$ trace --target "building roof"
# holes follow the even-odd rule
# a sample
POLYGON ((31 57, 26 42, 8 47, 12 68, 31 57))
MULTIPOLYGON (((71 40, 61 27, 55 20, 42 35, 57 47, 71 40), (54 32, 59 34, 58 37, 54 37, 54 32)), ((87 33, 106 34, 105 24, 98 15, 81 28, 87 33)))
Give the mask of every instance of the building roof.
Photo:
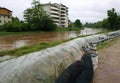
POLYGON ((4 9, 10 12, 12 12, 12 11, 4 7, 0 7, 0 9, 4 9))
POLYGON ((53 5, 62 6, 68 9, 69 8, 61 3, 59 5, 58 3, 54 3, 48 2, 50 3, 42 4, 42 6, 47 5, 53 5))

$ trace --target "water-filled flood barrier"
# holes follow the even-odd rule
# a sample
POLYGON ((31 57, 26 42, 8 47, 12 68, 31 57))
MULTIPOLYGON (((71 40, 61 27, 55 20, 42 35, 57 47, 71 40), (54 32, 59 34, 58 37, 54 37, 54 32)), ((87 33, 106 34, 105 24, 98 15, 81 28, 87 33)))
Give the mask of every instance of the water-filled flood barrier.
POLYGON ((25 55, 17 58, 17 57, 13 59, 0 63, 0 83, 54 83, 55 80, 64 69, 72 63, 76 61, 76 60, 80 60, 82 58, 83 54, 81 50, 81 47, 86 45, 90 42, 96 42, 105 40, 116 37, 120 35, 120 31, 115 31, 117 32, 114 32, 106 34, 102 34, 96 35, 80 38, 78 38, 63 44, 50 48, 45 49, 41 51, 36 52, 25 55))

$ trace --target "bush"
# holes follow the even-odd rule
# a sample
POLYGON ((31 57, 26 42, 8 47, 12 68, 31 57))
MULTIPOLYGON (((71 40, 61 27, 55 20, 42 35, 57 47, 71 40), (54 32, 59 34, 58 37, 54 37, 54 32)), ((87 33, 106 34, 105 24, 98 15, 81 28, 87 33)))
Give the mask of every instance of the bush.
POLYGON ((3 26, 0 25, 0 31, 3 31, 3 26))

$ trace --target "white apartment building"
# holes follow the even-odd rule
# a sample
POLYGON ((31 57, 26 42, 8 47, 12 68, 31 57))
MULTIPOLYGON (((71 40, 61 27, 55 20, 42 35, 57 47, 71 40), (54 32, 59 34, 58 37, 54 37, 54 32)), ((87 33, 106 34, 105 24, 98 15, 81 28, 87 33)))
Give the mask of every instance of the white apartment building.
POLYGON ((66 7, 66 6, 62 4, 53 3, 49 3, 47 4, 42 4, 44 11, 46 11, 49 16, 50 14, 50 16, 58 27, 68 27, 68 18, 69 20, 68 15, 68 7, 66 7))
POLYGON ((11 22, 12 21, 12 17, 11 19, 12 15, 12 11, 10 11, 10 10, 6 8, 0 7, 0 25, 2 25, 8 22, 11 22))

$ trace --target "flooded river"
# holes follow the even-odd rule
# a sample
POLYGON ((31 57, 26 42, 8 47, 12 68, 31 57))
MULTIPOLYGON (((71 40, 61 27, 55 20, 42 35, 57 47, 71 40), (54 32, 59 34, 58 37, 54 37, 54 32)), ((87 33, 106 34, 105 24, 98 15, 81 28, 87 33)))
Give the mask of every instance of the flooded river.
POLYGON ((85 35, 92 34, 102 31, 97 29, 92 29, 86 28, 86 29, 79 31, 73 31, 59 32, 44 32, 38 33, 28 34, 18 35, 4 36, 0 36, 0 51, 4 50, 8 50, 20 47, 27 45, 31 45, 43 42, 49 42, 54 41, 63 40, 76 37, 81 35, 85 35))

